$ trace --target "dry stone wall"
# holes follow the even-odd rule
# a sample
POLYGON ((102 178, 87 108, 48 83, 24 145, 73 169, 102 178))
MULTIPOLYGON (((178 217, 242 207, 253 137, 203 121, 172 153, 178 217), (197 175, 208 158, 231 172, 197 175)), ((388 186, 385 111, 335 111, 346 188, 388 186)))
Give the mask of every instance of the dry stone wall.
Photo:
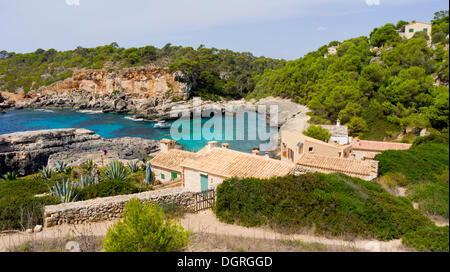
POLYGON ((164 203, 174 203, 180 205, 188 210, 192 210, 195 204, 192 193, 186 191, 181 187, 145 192, 137 194, 109 197, 77 202, 67 203, 56 205, 46 206, 44 212, 44 227, 50 227, 63 224, 79 224, 91 222, 95 222, 105 220, 121 218, 125 204, 132 198, 136 198, 144 202, 150 202, 157 203, 160 205, 164 203))

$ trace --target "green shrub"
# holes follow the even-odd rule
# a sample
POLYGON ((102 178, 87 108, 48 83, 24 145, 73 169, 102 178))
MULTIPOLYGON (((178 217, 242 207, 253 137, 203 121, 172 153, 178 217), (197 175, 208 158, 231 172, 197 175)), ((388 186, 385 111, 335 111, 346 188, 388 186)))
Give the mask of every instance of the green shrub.
POLYGON ((53 187, 49 188, 50 193, 54 196, 58 198, 60 202, 65 203, 73 202, 77 200, 79 193, 79 188, 77 184, 72 182, 68 179, 67 180, 63 178, 61 181, 57 181, 53 187))
POLYGON ((80 191, 79 198, 82 200, 94 199, 95 198, 131 194, 139 192, 139 189, 134 185, 130 183, 125 181, 115 180, 107 180, 99 183, 95 184, 85 187, 80 191))
POLYGON ((9 181, 15 180, 17 179, 17 175, 13 172, 7 172, 6 174, 2 175, 2 178, 1 176, 0 180, 9 181))
POLYGON ((182 228, 177 222, 165 217, 164 211, 155 204, 148 203, 144 205, 137 199, 132 199, 125 205, 123 221, 116 223, 113 227, 108 230, 104 243, 103 248, 106 252, 165 252, 178 251, 187 245, 189 233, 182 228))
POLYGON ((433 226, 422 228, 417 230, 406 234, 402 237, 402 243, 406 246, 415 248, 419 251, 432 252, 449 252, 449 226, 441 227, 433 226))
POLYGON ((33 196, 28 195, 23 197, 10 197, 0 198, 0 230, 7 230, 20 229, 22 230, 33 227, 38 224, 43 224, 43 210, 44 206, 58 204, 59 202, 55 197, 46 197, 36 198, 33 196))
POLYGON ((59 202, 55 197, 47 197, 35 198, 34 195, 48 192, 48 187, 44 182, 33 179, 19 179, 19 180, 0 182, 0 230, 24 229, 32 227, 38 224, 42 224, 43 216, 43 206, 47 205, 58 204, 59 202))
POLYGON ((328 175, 315 173, 306 175, 275 178, 265 180, 249 178, 225 180, 217 189, 217 199, 214 211, 219 219, 228 223, 235 223, 247 226, 257 226, 266 225, 283 232, 294 233, 299 231, 303 228, 314 229, 317 234, 336 236, 374 238, 385 240, 400 238, 405 233, 426 226, 432 225, 432 222, 418 211, 413 209, 411 203, 391 195, 375 183, 366 181, 341 174, 332 174, 328 175))
POLYGON ((119 161, 113 161, 107 165, 105 171, 104 169, 103 175, 106 179, 122 181, 126 180, 129 174, 129 170, 125 167, 123 163, 119 161))
POLYGON ((316 126, 312 125, 308 127, 303 133, 304 134, 307 136, 326 142, 329 140, 332 135, 331 134, 327 129, 320 126, 316 126))
POLYGON ((391 150, 383 152, 375 157, 379 162, 379 181, 384 184, 397 184, 401 186, 406 186, 408 190, 408 198, 414 202, 418 202, 421 210, 430 215, 439 215, 449 218, 449 187, 448 178, 449 150, 448 139, 443 135, 439 135, 431 134, 430 136, 417 138, 412 147, 408 150, 391 150))

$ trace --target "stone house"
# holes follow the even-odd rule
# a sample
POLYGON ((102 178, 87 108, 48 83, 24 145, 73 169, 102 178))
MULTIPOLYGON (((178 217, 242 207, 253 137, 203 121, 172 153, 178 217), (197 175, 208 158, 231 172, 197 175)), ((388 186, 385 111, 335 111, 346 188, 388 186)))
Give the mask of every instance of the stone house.
POLYGON ((387 142, 377 141, 361 140, 357 137, 353 139, 353 149, 351 153, 351 158, 357 160, 371 160, 375 159, 376 155, 377 155, 384 151, 389 150, 407 150, 413 145, 404 143, 387 142))
POLYGON ((328 143, 306 136, 302 132, 298 131, 293 131, 285 130, 281 132, 281 160, 296 163, 300 158, 304 154, 312 154, 331 157, 344 158, 348 157, 350 155, 352 147, 351 145, 340 145, 336 143, 328 143))
POLYGON ((409 39, 413 37, 415 33, 423 31, 427 33, 431 40, 432 25, 428 23, 419 22, 415 22, 404 26, 400 29, 398 31, 400 36, 409 39))
POLYGON ((241 152, 229 149, 227 144, 222 144, 222 147, 218 147, 216 142, 211 142, 197 153, 195 157, 188 158, 181 163, 183 184, 186 189, 193 192, 198 192, 210 189, 214 189, 225 180, 233 177, 248 178, 269 178, 279 176, 284 176, 290 174, 296 165, 278 160, 272 159, 267 156, 259 156, 256 151, 253 154, 241 152))
POLYGON ((178 179, 182 181, 182 185, 187 191, 194 192, 199 192, 210 189, 214 189, 225 179, 236 177, 243 177, 268 178, 276 176, 284 176, 290 174, 294 167, 294 164, 272 159, 267 156, 259 156, 255 150, 253 154, 241 152, 229 149, 229 144, 223 142, 222 147, 218 147, 218 143, 213 141, 196 153, 177 149, 174 149, 176 142, 172 140, 164 139, 161 142, 161 152, 150 161, 152 165, 152 170, 155 174, 155 178, 159 181, 163 183, 178 179))
POLYGON ((328 143, 303 135, 301 131, 286 131, 281 131, 281 160, 296 164, 296 171, 305 173, 310 172, 318 172, 327 173, 340 172, 352 176, 367 180, 372 180, 377 177, 378 169, 378 162, 372 161, 353 160, 349 158, 353 148, 352 144, 340 145, 337 140, 332 143, 328 143))
POLYGON ((329 55, 333 55, 337 53, 337 49, 339 48, 339 45, 335 45, 337 46, 332 46, 328 47, 328 51, 324 56, 326 59, 329 55))
POLYGON ((161 150, 150 162, 152 166, 152 170, 155 174, 155 179, 162 183, 166 183, 173 180, 181 179, 182 170, 180 166, 181 162, 187 158, 195 155, 195 153, 178 149, 174 149, 176 142, 172 140, 166 139, 162 139, 160 143, 161 150))

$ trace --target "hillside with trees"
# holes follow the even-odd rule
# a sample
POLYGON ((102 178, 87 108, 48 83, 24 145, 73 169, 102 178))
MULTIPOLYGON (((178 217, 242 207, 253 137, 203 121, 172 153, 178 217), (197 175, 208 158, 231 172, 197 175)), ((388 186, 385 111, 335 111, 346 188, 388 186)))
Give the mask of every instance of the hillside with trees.
POLYGON ((409 22, 401 21, 396 25, 387 24, 372 31, 369 37, 358 37, 340 43, 335 41, 323 46, 300 59, 288 62, 283 68, 276 70, 268 70, 258 78, 255 90, 249 94, 247 98, 259 98, 272 95, 290 98, 312 109, 312 123, 334 123, 337 118, 349 126, 353 134, 366 138, 376 139, 393 138, 407 128, 433 128, 439 130, 448 130, 449 123, 448 114, 449 105, 448 70, 449 53, 448 48, 449 20, 448 11, 436 12, 432 25, 432 45, 427 44, 428 37, 426 32, 419 32, 411 39, 402 38, 397 31, 409 22), (328 51, 328 47, 338 45, 337 54, 324 56, 328 51))
POLYGON ((215 48, 206 48, 202 45, 196 49, 189 47, 175 46, 168 44, 160 49, 153 46, 147 46, 139 48, 121 48, 116 42, 109 45, 92 48, 78 47, 74 50, 60 52, 54 49, 45 50, 39 49, 32 53, 19 54, 4 51, 0 51, 0 90, 6 90, 12 92, 17 92, 21 91, 25 93, 67 78, 80 69, 105 69, 109 71, 118 70, 129 67, 136 67, 149 65, 168 68, 170 70, 181 70, 191 77, 192 81, 196 83, 192 94, 208 99, 217 100, 221 98, 230 99, 238 99, 244 97, 253 90, 256 83, 254 77, 263 73, 265 69, 275 69, 283 67, 286 61, 262 57, 256 57, 247 52, 234 52, 230 50, 219 50, 215 48))

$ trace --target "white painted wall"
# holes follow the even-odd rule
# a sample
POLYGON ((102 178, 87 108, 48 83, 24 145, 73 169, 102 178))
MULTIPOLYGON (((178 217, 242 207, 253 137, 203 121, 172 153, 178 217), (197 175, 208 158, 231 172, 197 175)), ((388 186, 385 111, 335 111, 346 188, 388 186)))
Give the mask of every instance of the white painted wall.
MULTIPOLYGON (((171 181, 172 179, 172 172, 174 172, 176 171, 168 171, 168 170, 156 167, 153 167, 152 170, 155 174, 155 179, 161 182, 162 183, 166 183, 171 181), (161 178, 161 174, 164 174, 164 179, 161 178)), ((176 172, 178 174, 178 178, 181 178, 181 174, 180 172, 176 172)))
POLYGON ((208 189, 216 189, 218 185, 222 183, 224 179, 220 177, 206 173, 202 173, 196 170, 195 170, 184 168, 184 185, 186 190, 192 192, 201 192, 201 174, 205 174, 208 175, 208 189))

